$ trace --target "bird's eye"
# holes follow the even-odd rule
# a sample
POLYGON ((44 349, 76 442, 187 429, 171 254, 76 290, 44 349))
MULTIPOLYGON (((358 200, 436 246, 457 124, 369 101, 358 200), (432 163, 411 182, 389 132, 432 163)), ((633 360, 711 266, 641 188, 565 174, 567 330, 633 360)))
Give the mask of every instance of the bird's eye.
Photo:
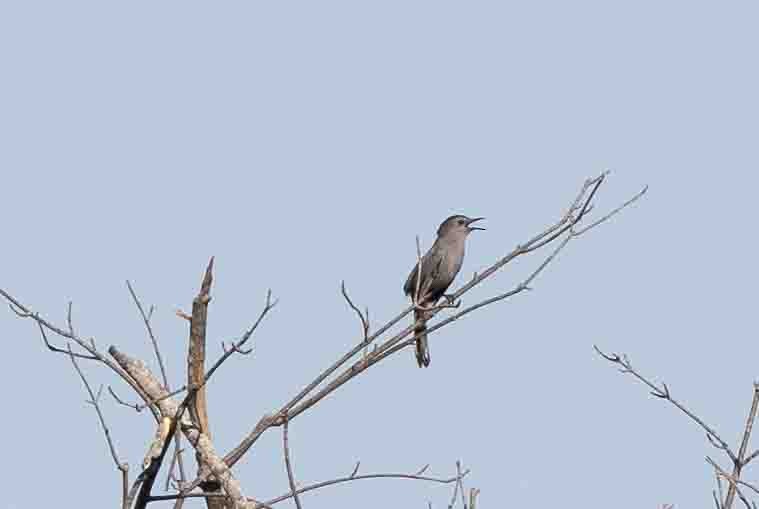
POLYGON ((463 225, 465 224, 465 220, 461 219, 458 222, 459 225, 463 225))

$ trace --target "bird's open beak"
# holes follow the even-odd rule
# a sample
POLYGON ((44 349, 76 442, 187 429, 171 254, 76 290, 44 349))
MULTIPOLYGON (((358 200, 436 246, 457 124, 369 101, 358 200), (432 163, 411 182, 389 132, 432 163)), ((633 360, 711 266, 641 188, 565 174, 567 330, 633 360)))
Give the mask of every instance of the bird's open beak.
POLYGON ((468 220, 467 225, 470 231, 471 230, 485 230, 487 229, 479 227, 475 227, 469 226, 473 223, 486 218, 483 217, 476 217, 478 218, 473 218, 468 220))

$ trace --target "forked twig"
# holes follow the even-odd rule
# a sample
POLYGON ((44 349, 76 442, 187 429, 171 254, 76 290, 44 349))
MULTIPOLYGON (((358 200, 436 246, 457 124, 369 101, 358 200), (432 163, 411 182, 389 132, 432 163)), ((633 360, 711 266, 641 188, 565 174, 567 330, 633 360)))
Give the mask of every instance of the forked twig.
POLYGON ((620 372, 631 375, 646 385, 651 389, 651 395, 668 401, 700 426, 706 431, 708 440, 717 448, 724 451, 733 463, 737 462, 737 457, 728 445, 713 428, 708 425, 700 418, 678 401, 672 398, 671 394, 667 385, 663 383, 661 388, 657 386, 634 369, 626 355, 612 354, 607 354, 602 351, 594 344, 593 347, 597 354, 610 362, 621 366, 620 372))

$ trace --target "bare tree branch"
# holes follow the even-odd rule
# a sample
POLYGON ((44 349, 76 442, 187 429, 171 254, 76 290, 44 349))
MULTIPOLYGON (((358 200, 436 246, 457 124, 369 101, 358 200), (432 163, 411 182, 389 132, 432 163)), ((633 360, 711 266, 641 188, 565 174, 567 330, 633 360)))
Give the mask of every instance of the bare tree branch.
POLYGON ((759 456, 759 450, 755 450, 749 455, 745 458, 744 462, 744 466, 748 464, 752 461, 758 456, 759 456))
POLYGON ((71 349, 66 350, 53 346, 49 341, 45 332, 45 330, 41 323, 38 322, 37 324, 45 344, 49 350, 56 353, 60 353, 73 356, 79 358, 89 360, 99 360, 96 356, 77 353, 70 350, 71 349))
MULTIPOLYGON (((176 479, 173 475, 174 468, 178 460, 180 459, 184 449, 180 448, 179 449, 175 448, 166 478, 165 486, 164 491, 169 491, 172 484, 172 481, 176 482, 176 479)), ((179 484, 180 488, 184 481, 184 480, 180 480, 179 484)), ((175 440, 178 435, 179 434, 175 434, 175 440)))
POLYGON ((205 374, 203 378, 206 383, 216 370, 232 355, 237 352, 244 354, 247 351, 241 351, 241 347, 250 339, 268 313, 275 307, 279 300, 272 300, 272 293, 270 289, 267 292, 265 306, 253 324, 243 335, 237 342, 233 342, 231 348, 224 352, 222 356, 217 360, 205 374))
POLYGON ((352 301, 349 296, 346 289, 345 284, 345 280, 341 284, 341 292, 343 296, 347 302, 349 306, 357 315, 360 321, 363 335, 363 343, 367 343, 369 336, 369 329, 368 312, 368 308, 365 316, 352 301))
POLYGON ((717 485, 717 488, 719 496, 718 499, 714 489, 712 492, 714 497, 717 504, 717 509, 723 509, 722 500, 724 500, 722 485, 722 480, 718 472, 715 469, 715 481, 717 485))
MULTIPOLYGON (((214 258, 211 257, 204 274, 200 289, 192 304, 192 312, 189 324, 189 338, 187 360, 187 386, 190 390, 197 388, 195 399, 190 403, 189 412, 191 420, 199 427, 201 436, 205 435, 210 442, 211 434, 208 413, 208 405, 205 384, 206 334, 207 328, 208 306, 211 299, 210 292, 213 279, 213 268, 214 258)), ((219 490, 219 485, 213 477, 207 482, 200 485, 204 492, 215 492, 219 490)), ((208 509, 223 509, 225 505, 223 501, 206 499, 208 509)), ((201 450, 196 450, 199 468, 203 466, 201 450)))
POLYGON ((297 509, 302 509, 302 507, 297 490, 290 458, 288 439, 288 422, 286 418, 283 427, 283 453, 290 487, 293 497, 297 509))
MULTIPOLYGON (((381 337, 392 327, 405 317, 414 309, 413 305, 408 307, 381 327, 372 335, 360 342, 319 375, 302 390, 275 413, 275 417, 265 416, 255 427, 224 459, 229 466, 234 465, 256 441, 265 430, 272 426, 283 424, 285 413, 290 420, 309 408, 370 366, 412 343, 413 337, 400 345, 398 344, 413 333, 413 326, 408 327, 385 342, 369 355, 350 366, 321 389, 309 397, 310 393, 329 377, 369 344, 381 337)), ((531 282, 553 259, 560 250, 572 239, 585 232, 588 228, 577 234, 574 229, 593 208, 592 201, 608 173, 604 173, 597 177, 586 180, 569 209, 559 221, 525 243, 521 245, 489 267, 477 274, 451 296, 455 301, 514 259, 538 249, 568 233, 556 249, 523 284, 515 289, 472 306, 428 329, 429 333, 479 308, 499 301, 528 289, 531 282)), ((606 221, 644 195, 648 188, 644 188, 640 192, 590 226, 594 227, 606 221)), ((430 318, 442 310, 434 309, 430 311, 430 318)))
POLYGON ((109 384, 108 389, 109 392, 116 402, 124 406, 140 411, 140 405, 135 403, 130 403, 124 400, 118 396, 109 384))
POLYGON ((469 509, 476 509, 476 505, 477 499, 480 493, 480 490, 475 488, 471 488, 473 489, 470 489, 469 500, 469 509))
MULTIPOLYGON (((130 281, 128 279, 126 282, 128 290, 139 312, 144 324, 152 344, 166 390, 170 391, 167 373, 163 359, 161 354, 159 345, 152 328, 149 317, 145 312, 141 302, 136 294, 130 281)), ((152 306, 151 308, 151 315, 152 313, 152 306)))
MULTIPOLYGON (((147 315, 129 279, 126 282, 128 290, 140 314, 153 347, 154 353, 158 362, 165 389, 170 392, 171 391, 165 366, 157 339, 153 331, 150 321, 154 309, 152 305, 147 315)), ((167 484, 172 475, 174 465, 177 465, 180 473, 180 484, 186 483, 186 477, 183 460, 180 454, 176 453, 181 449, 181 438, 179 434, 174 434, 175 446, 175 450, 167 478, 167 484)), ((115 395, 109 386, 109 391, 115 398, 115 395)))
MULTIPOLYGON (((731 480, 740 480, 742 470, 746 463, 745 458, 749 440, 759 405, 759 385, 754 382, 753 389, 753 394, 751 406, 744 430, 737 459, 734 462, 731 480)), ((736 493, 740 494, 738 490, 736 482, 730 482, 724 504, 725 508, 729 509, 732 505, 736 493)))
POLYGON ((717 497, 717 494, 715 490, 712 490, 713 499, 715 503, 716 509, 723 509, 720 500, 721 499, 717 497))
POLYGON ((195 395, 192 389, 187 395, 173 414, 164 414, 170 421, 167 433, 162 437, 162 446, 158 455, 152 458, 149 464, 140 476, 142 481, 139 493, 135 502, 135 509, 144 509, 151 500, 151 491, 160 469, 161 465, 175 434, 184 416, 184 412, 195 395))
MULTIPOLYGON (((728 494, 728 498, 731 490, 738 495, 740 499, 748 509, 752 509, 752 505, 738 487, 739 484, 744 485, 759 493, 755 487, 750 484, 745 482, 734 476, 725 472, 714 460, 707 456, 706 459, 709 464, 714 468, 718 476, 725 479, 729 483, 728 494)), ((733 499, 726 498, 725 502, 721 505, 725 509, 729 509, 732 507, 733 499)))
MULTIPOLYGON (((402 342, 401 341, 413 333, 414 326, 412 325, 380 345, 365 359, 359 361, 336 377, 323 388, 288 412, 288 418, 292 419, 310 408, 332 392, 370 367, 400 350, 415 343, 415 335, 402 342)), ((529 289, 529 285, 546 266, 553 260, 560 250, 564 248, 572 238, 571 234, 561 241, 556 248, 538 267, 526 280, 511 290, 473 305, 427 328, 426 332, 428 336, 443 327, 474 311, 486 306, 500 301, 529 289)), ((438 306, 429 309, 434 313, 446 306, 438 306)), ((447 307, 459 307, 457 305, 447 307)))
MULTIPOLYGON (((230 469, 216 452, 211 441, 206 434, 200 432, 199 428, 186 416, 182 416, 179 423, 180 428, 188 440, 192 444, 200 458, 199 464, 206 467, 221 484, 226 494, 232 501, 235 509, 247 507, 247 502, 239 483, 232 474, 230 469)), ((178 405, 172 398, 166 397, 165 389, 155 376, 143 362, 132 358, 118 350, 115 346, 110 346, 109 352, 124 370, 128 372, 140 385, 150 397, 159 401, 157 405, 164 416, 173 416, 178 415, 178 405)), ((158 498, 150 496, 148 502, 156 500, 168 500, 165 498, 158 498)), ((203 380, 203 386, 208 382, 210 375, 203 380)), ((188 491, 199 485, 199 484, 185 490, 188 491)), ((185 401, 192 395, 188 394, 185 401)), ((193 392, 198 389, 194 387, 193 392)))
MULTIPOLYGON (((402 479, 424 481, 442 484, 450 484, 455 483, 469 474, 470 470, 467 469, 451 478, 442 478, 420 475, 412 473, 383 473, 356 475, 351 475, 337 478, 312 484, 299 489, 295 492, 298 495, 325 487, 358 480, 371 479, 402 479)), ((287 493, 263 502, 250 501, 254 503, 252 509, 263 509, 294 497, 293 491, 291 491, 287 493)), ((181 494, 174 495, 151 496, 151 500, 175 500, 180 497, 185 498, 209 498, 218 495, 212 495, 200 493, 193 493, 181 494)))
POLYGON ((611 354, 607 354, 602 351, 595 345, 592 346, 600 356, 609 361, 623 367, 619 370, 624 374, 630 374, 652 389, 651 394, 661 399, 667 400, 700 426, 706 431, 708 440, 719 449, 724 451, 733 463, 738 462, 737 457, 730 447, 719 435, 716 431, 678 401, 672 398, 669 390, 666 384, 662 384, 662 388, 657 387, 654 383, 650 381, 638 373, 632 366, 626 355, 611 354))
MULTIPOLYGON (((96 346, 93 338, 89 342, 84 340, 76 334, 71 323, 71 314, 69 305, 68 320, 69 330, 67 331, 55 325, 43 318, 37 313, 33 312, 4 290, 0 288, 0 295, 7 300, 12 311, 22 318, 26 318, 36 322, 39 327, 56 334, 61 337, 74 342, 98 361, 106 365, 135 390, 145 402, 150 401, 148 397, 135 381, 123 370, 115 363, 101 353, 100 353, 96 346)), ((150 408, 156 421, 160 420, 157 410, 151 406, 150 408)), ((85 358, 80 354, 74 353, 74 357, 85 358)), ((46 346, 51 346, 44 335, 46 346)), ((53 351, 58 351, 61 349, 50 349, 53 351)))
POLYGON ((135 499, 142 484, 143 478, 143 474, 140 474, 135 480, 128 494, 126 502, 123 505, 123 509, 128 509, 132 508, 135 499))
MULTIPOLYGON (((271 290, 268 289, 265 306, 254 323, 243 335, 238 341, 232 342, 230 348, 225 350, 220 357, 203 376, 203 384, 207 383, 210 378, 217 369, 231 356, 235 353, 239 353, 246 354, 248 351, 241 348, 251 337, 265 317, 275 306, 279 300, 272 300, 271 290)), ((119 403, 134 408, 139 412, 146 408, 161 402, 164 399, 172 397, 181 393, 188 389, 186 384, 177 389, 167 393, 162 393, 159 397, 152 399, 148 399, 145 404, 130 404, 125 402, 113 394, 119 403)))
POLYGON ((451 509, 455 506, 457 494, 460 492, 462 504, 462 508, 466 509, 466 504, 463 483, 463 479, 461 469, 461 465, 460 461, 456 461, 457 475, 457 479, 454 488, 451 500, 448 506, 449 509, 451 509))
POLYGON ((187 374, 188 378, 187 387, 192 388, 198 387, 195 401, 190 404, 189 411, 192 421, 199 427, 201 432, 210 436, 207 408, 206 392, 203 387, 204 373, 208 305, 211 299, 210 290, 213 279, 212 273, 214 258, 211 256, 202 281, 200 291, 193 301, 192 308, 192 315, 190 323, 190 335, 187 362, 187 374))
POLYGON ((730 459, 733 466, 731 475, 726 473, 713 461, 707 456, 707 461, 714 467, 717 474, 717 485, 720 492, 719 497, 713 493, 716 504, 719 509, 731 509, 736 494, 740 497, 741 501, 750 509, 751 505, 739 490, 738 485, 743 483, 740 478, 743 469, 759 452, 746 456, 750 437, 759 407, 759 383, 754 383, 751 407, 745 425, 737 456, 724 440, 718 435, 716 431, 683 405, 672 397, 669 388, 663 383, 661 388, 643 376, 633 368, 627 355, 607 354, 594 345, 595 351, 606 360, 617 365, 621 366, 620 372, 624 374, 630 374, 649 387, 653 396, 669 401, 676 407, 705 430, 707 438, 711 445, 720 450, 724 451, 730 459), (728 481, 728 490, 723 501, 720 477, 728 481))
POLYGON ((71 344, 68 345, 70 359, 75 369, 83 383, 90 398, 87 402, 95 408, 99 421, 107 442, 111 456, 117 468, 121 472, 122 478, 122 505, 124 509, 128 509, 126 505, 128 494, 127 492, 129 483, 128 476, 129 467, 127 463, 122 463, 119 459, 110 432, 99 404, 102 386, 96 397, 84 374, 76 361, 76 357, 71 350, 71 344))
MULTIPOLYGON (((469 469, 467 469, 451 478, 439 478, 414 474, 392 473, 368 474, 343 477, 317 483, 300 488, 296 493, 299 495, 314 490, 328 486, 363 479, 377 479, 384 478, 403 479, 427 481, 442 484, 448 484, 455 483, 470 473, 469 469)), ((293 497, 292 492, 269 500, 263 503, 264 506, 270 506, 293 497)), ((261 505, 258 507, 253 509, 260 509, 261 505)))
POLYGON ((148 400, 145 404, 134 404, 122 403, 128 406, 133 407, 139 412, 145 409, 153 406, 165 399, 178 395, 187 390, 187 385, 183 385, 183 386, 179 388, 165 394, 157 398, 148 400))

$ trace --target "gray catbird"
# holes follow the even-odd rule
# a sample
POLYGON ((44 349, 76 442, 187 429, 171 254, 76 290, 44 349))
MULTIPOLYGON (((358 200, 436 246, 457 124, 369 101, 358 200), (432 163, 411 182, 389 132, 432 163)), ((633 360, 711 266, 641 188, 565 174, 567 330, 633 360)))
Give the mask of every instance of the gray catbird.
MULTIPOLYGON (((415 264, 404 285, 404 292, 414 301, 419 288, 419 299, 417 304, 427 307, 435 305, 444 294, 455 278, 461 268, 465 252, 465 240, 472 231, 485 229, 469 225, 484 218, 471 218, 461 215, 453 215, 443 221, 437 231, 437 238, 432 246, 422 259, 421 264, 421 277, 417 283, 417 275, 418 263, 415 264)), ((414 316, 416 325, 414 332, 416 339, 416 357, 419 367, 427 367, 430 362, 426 331, 426 324, 427 312, 415 308, 414 316)))

